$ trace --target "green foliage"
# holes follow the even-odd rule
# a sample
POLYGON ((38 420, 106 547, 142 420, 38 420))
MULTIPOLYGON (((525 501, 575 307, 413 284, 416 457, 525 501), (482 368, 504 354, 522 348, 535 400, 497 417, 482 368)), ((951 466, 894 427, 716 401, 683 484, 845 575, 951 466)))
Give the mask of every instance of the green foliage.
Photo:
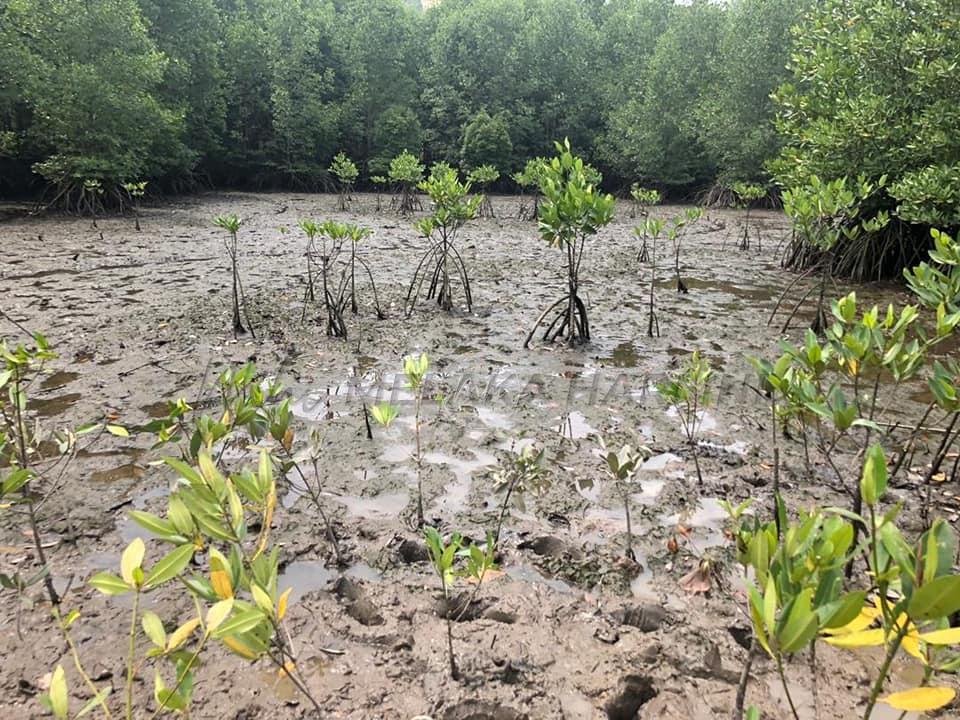
POLYGON ((405 214, 413 211, 416 203, 415 192, 416 187, 423 180, 424 167, 412 153, 405 150, 390 161, 388 176, 390 180, 400 188, 401 192, 400 212, 405 214))
POLYGON ((418 221, 415 226, 422 236, 428 240, 429 246, 414 273, 406 298, 407 315, 411 313, 422 288, 428 279, 426 298, 431 299, 435 297, 439 306, 448 311, 453 310, 452 275, 458 276, 462 285, 468 311, 472 310, 472 296, 468 273, 462 257, 454 245, 457 232, 465 223, 476 216, 483 197, 470 196, 471 184, 460 182, 457 171, 443 163, 439 163, 431 169, 429 177, 419 183, 419 188, 429 196, 432 204, 432 214, 418 221))
POLYGON ((468 181, 472 184, 482 187, 484 187, 498 180, 500 176, 500 172, 495 165, 484 164, 471 169, 468 174, 468 181))
POLYGON ((556 142, 557 155, 548 162, 537 162, 527 167, 536 174, 544 200, 539 209, 538 228, 541 238, 550 245, 565 252, 568 295, 546 310, 534 326, 523 345, 528 345, 538 327, 549 312, 563 304, 567 306, 558 319, 548 326, 544 339, 551 341, 565 335, 570 345, 590 340, 589 324, 585 306, 579 296, 579 273, 586 242, 613 219, 615 201, 612 195, 601 193, 592 181, 598 179, 598 173, 572 152, 570 143, 567 138, 563 143, 556 142))
POLYGON ((656 384, 657 391, 666 403, 675 410, 693 453, 699 482, 702 486, 703 479, 699 464, 698 453, 697 434, 702 423, 705 410, 713 404, 713 394, 711 386, 714 372, 707 360, 702 357, 698 351, 694 351, 686 360, 683 367, 671 374, 668 380, 656 384))
POLYGON ((955 206, 948 201, 958 193, 957 174, 950 169, 958 160, 958 86, 953 80, 960 57, 960 47, 955 41, 960 14, 957 4, 948 0, 925 0, 907 5, 895 0, 830 0, 813 4, 795 33, 791 63, 792 79, 777 90, 778 128, 787 143, 780 157, 771 166, 779 182, 787 187, 803 183, 811 174, 829 179, 862 174, 870 181, 890 177, 892 199, 881 197, 873 208, 893 212, 899 200, 905 221, 949 225, 956 223, 955 206))
POLYGON ((463 142, 460 152, 461 163, 466 170, 471 171, 482 166, 490 166, 508 168, 514 164, 513 148, 505 115, 501 113, 492 117, 484 111, 480 111, 465 127, 463 133, 463 142))
POLYGON ((328 170, 336 177, 343 187, 350 188, 359 176, 359 172, 356 164, 341 151, 334 158, 328 170))

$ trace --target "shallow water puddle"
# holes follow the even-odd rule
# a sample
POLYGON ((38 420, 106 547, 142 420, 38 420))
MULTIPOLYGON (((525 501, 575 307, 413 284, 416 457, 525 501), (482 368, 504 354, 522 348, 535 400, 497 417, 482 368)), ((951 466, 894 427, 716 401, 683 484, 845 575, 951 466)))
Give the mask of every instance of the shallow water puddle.
POLYGON ((41 382, 41 388, 45 390, 58 389, 63 387, 79 378, 79 373, 73 372, 61 371, 52 374, 41 382))
POLYGON ((120 480, 139 479, 145 475, 146 471, 145 467, 135 463, 127 463, 116 467, 91 473, 89 479, 93 482, 112 483, 120 480))
POLYGON ((409 501, 409 494, 402 492, 396 493, 383 493, 369 497, 344 495, 332 496, 335 501, 344 505, 348 514, 353 517, 368 519, 396 517, 405 509, 409 501))
POLYGON ((75 405, 82 397, 80 393, 71 393, 50 398, 42 399, 30 399, 30 408, 34 410, 39 417, 48 418, 59 416, 75 405))
POLYGON ((488 407, 478 406, 475 409, 480 420, 483 424, 491 428, 505 431, 511 429, 514 424, 507 413, 500 412, 488 407))
POLYGON ((476 471, 490 467, 496 464, 497 460, 495 456, 482 450, 477 449, 469 451, 475 456, 473 460, 458 458, 443 452, 428 452, 424 457, 424 461, 431 464, 446 466, 454 475, 454 481, 447 484, 443 494, 435 500, 431 507, 432 512, 441 512, 457 513, 465 510, 472 484, 473 475, 476 471))
POLYGON ((555 591, 565 594, 569 594, 573 592, 573 588, 567 583, 557 579, 547 577, 538 570, 532 566, 526 565, 517 565, 504 568, 507 576, 514 580, 527 583, 546 586, 555 591))
POLYGON ((584 415, 578 411, 572 411, 555 419, 559 424, 559 431, 562 436, 571 440, 585 439, 589 436, 597 433, 596 429, 588 423, 584 415))
MULTIPOLYGON (((711 432, 716 430, 718 426, 718 422, 713 414, 706 410, 702 410, 697 413, 699 419, 699 423, 697 427, 697 432, 711 432)), ((678 425, 682 430, 682 424, 677 409, 672 406, 665 411, 668 417, 676 419, 678 425)))
POLYGON ((662 527, 672 528, 680 524, 694 531, 690 538, 692 545, 699 550, 725 545, 727 541, 724 531, 724 527, 729 518, 729 514, 721 507, 719 498, 702 498, 695 508, 671 515, 662 515, 660 521, 662 527))
MULTIPOLYGON (((278 593, 283 593, 287 588, 292 588, 289 601, 295 603, 308 593, 318 591, 325 591, 341 575, 336 570, 326 567, 323 561, 296 561, 288 564, 280 573, 278 579, 278 593)), ((342 574, 353 579, 370 582, 379 582, 382 578, 381 573, 364 563, 360 562, 350 566, 342 574)))

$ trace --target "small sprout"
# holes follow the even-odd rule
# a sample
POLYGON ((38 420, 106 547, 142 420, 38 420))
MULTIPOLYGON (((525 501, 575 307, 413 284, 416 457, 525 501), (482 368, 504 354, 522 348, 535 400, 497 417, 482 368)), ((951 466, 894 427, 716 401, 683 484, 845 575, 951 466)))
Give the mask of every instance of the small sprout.
POLYGON ((396 406, 386 402, 382 402, 376 404, 371 407, 371 414, 376 422, 387 429, 391 424, 399 415, 399 410, 396 406))

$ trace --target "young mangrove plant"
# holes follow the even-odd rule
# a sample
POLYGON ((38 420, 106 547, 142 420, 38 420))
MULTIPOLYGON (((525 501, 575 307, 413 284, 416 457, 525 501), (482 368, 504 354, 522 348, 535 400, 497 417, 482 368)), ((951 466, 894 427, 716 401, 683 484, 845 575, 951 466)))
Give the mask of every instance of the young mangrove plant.
POLYGON ((960 577, 953 571, 958 539, 948 523, 939 518, 914 542, 909 542, 895 522, 903 506, 899 505, 882 514, 880 504, 890 480, 883 448, 875 444, 867 450, 859 484, 866 515, 830 509, 801 513, 797 521, 789 522, 783 501, 777 498, 776 522, 762 524, 755 518, 744 518, 736 534, 738 557, 754 578, 747 580, 749 607, 755 641, 774 660, 792 716, 800 719, 786 675, 786 659, 809 649, 814 703, 818 700, 816 646, 818 638, 838 648, 853 649, 875 646, 883 649, 863 709, 863 720, 871 720, 879 702, 903 713, 936 711, 952 702, 957 692, 952 687, 934 685, 938 674, 953 674, 960 666, 960 628, 950 626, 960 607, 960 577), (913 657, 923 670, 918 686, 884 695, 892 665, 901 654, 913 657), (843 572, 859 557, 865 570, 847 583, 857 589, 844 591, 843 572), (867 528, 864 542, 856 544, 855 526, 867 528))
POLYGON ((471 184, 460 182, 456 171, 448 166, 440 167, 435 166, 429 177, 418 186, 430 196, 433 210, 432 214, 416 223, 416 228, 428 242, 428 248, 415 269, 405 301, 405 313, 409 317, 424 285, 428 279, 426 299, 435 298, 441 308, 448 311, 453 310, 452 276, 458 277, 461 283, 468 311, 472 311, 472 296, 468 274, 464 261, 455 245, 456 232, 468 221, 475 217, 482 199, 470 196, 471 184))
MULTIPOLYGON (((878 232, 889 223, 889 215, 880 211, 874 218, 862 221, 858 219, 863 202, 885 186, 886 178, 882 176, 876 184, 867 181, 862 175, 852 186, 846 177, 827 182, 814 175, 806 185, 792 188, 783 193, 784 211, 792 218, 795 240, 787 251, 791 256, 784 264, 809 268, 784 290, 771 315, 771 321, 787 293, 797 281, 819 270, 821 275, 819 284, 812 286, 797 302, 784 324, 786 329, 800 307, 815 290, 819 290, 815 317, 810 327, 820 336, 826 329, 827 321, 824 302, 827 283, 835 266, 834 250, 843 238, 845 242, 845 252, 851 253, 863 236, 878 232), (797 258, 799 253, 809 253, 812 259, 797 258)), ((861 267, 850 273, 862 278, 871 274, 861 267)))
MULTIPOLYGON (((750 244, 749 233, 750 213, 753 203, 767 196, 767 190, 763 186, 741 182, 736 182, 730 187, 736 198, 735 207, 744 210, 744 216, 742 220, 743 232, 738 249, 745 251, 749 250, 750 244)), ((756 231, 756 242, 758 251, 762 249, 760 230, 756 231)))
POLYGON ((57 357, 42 334, 33 333, 30 344, 8 345, 6 340, 0 340, 0 513, 22 517, 33 545, 37 567, 26 574, 28 565, 21 566, 11 575, 0 573, 0 588, 17 593, 17 631, 19 635, 20 601, 26 589, 41 581, 52 606, 59 607, 61 597, 52 580, 39 508, 61 488, 67 470, 80 450, 88 450, 104 430, 118 436, 127 436, 126 429, 118 425, 89 424, 75 430, 61 429, 51 432, 33 414, 28 392, 45 371, 46 364, 57 357), (86 447, 79 448, 79 437, 98 432, 86 447))
MULTIPOLYGON (((416 467, 417 490, 416 513, 416 527, 424 527, 424 509, 422 483, 423 452, 422 431, 423 420, 422 415, 422 409, 426 377, 429 367, 429 357, 424 352, 417 356, 411 355, 404 359, 403 371, 406 381, 406 387, 412 391, 414 398, 415 463, 416 467)), ((375 404, 371 409, 371 413, 375 421, 386 428, 395 420, 399 413, 399 409, 387 402, 375 404)))
POLYGON ((644 188, 635 183, 631 187, 631 218, 642 217, 643 224, 634 231, 641 237, 642 242, 637 259, 641 262, 649 262, 649 254, 647 244, 646 222, 649 218, 649 207, 660 203, 662 199, 661 195, 657 190, 644 188), (643 229, 642 235, 637 231, 643 229))
POLYGON ((243 324, 241 318, 241 304, 243 308, 243 313, 246 317, 250 333, 255 338, 255 332, 248 313, 238 266, 239 252, 238 233, 242 223, 241 219, 235 214, 217 215, 213 221, 214 225, 223 229, 228 233, 228 238, 223 241, 231 263, 232 285, 233 325, 234 336, 246 333, 247 329, 243 324))
POLYGON ((347 208, 348 204, 352 199, 352 189, 359 175, 359 171, 355 163, 341 151, 334 157, 328 171, 337 178, 338 202, 338 209, 344 212, 347 208))
POLYGON ((521 220, 532 220, 538 218, 540 199, 541 201, 540 187, 543 170, 548 161, 541 156, 528 161, 522 171, 514 173, 511 177, 518 186, 520 193, 517 216, 521 220), (532 196, 532 205, 528 201, 526 194, 529 190, 532 196))
POLYGON ((569 140, 556 144, 558 155, 543 167, 540 186, 545 198, 539 212, 539 232, 542 238, 553 247, 563 250, 566 256, 567 294, 543 311, 524 342, 526 348, 534 334, 550 313, 560 310, 546 327, 543 337, 548 342, 565 337, 570 346, 590 341, 590 330, 586 307, 579 294, 581 264, 587 240, 612 221, 615 201, 612 195, 600 193, 593 182, 598 174, 572 153, 569 140))
POLYGON ((348 296, 350 302, 351 312, 357 315, 358 309, 356 286, 356 274, 358 264, 369 280, 374 302, 374 306, 378 319, 384 319, 384 314, 379 304, 379 300, 371 269, 365 259, 357 253, 358 244, 372 234, 372 230, 353 224, 347 224, 330 221, 324 224, 325 232, 329 235, 341 238, 345 241, 349 241, 349 258, 341 282, 341 288, 338 295, 341 306, 345 306, 348 296))
POLYGON ((129 199, 134 212, 135 222, 135 228, 137 232, 141 231, 140 218, 140 203, 146 192, 147 181, 142 182, 136 182, 124 183, 122 187, 129 199))
POLYGON ((688 289, 680 274, 680 257, 683 238, 689 226, 698 221, 703 215, 702 207, 686 208, 683 214, 673 218, 668 229, 668 236, 673 247, 674 255, 674 265, 677 293, 688 294, 688 289))
POLYGON ((483 218, 495 218, 494 208, 487 192, 488 187, 499 179, 500 173, 498 169, 492 165, 486 164, 470 170, 467 177, 468 182, 477 188, 482 199, 479 208, 479 216, 483 218))
POLYGON ((651 242, 651 250, 648 258, 651 266, 650 273, 647 335, 651 338, 660 336, 660 329, 655 304, 655 291, 657 279, 657 242, 666 227, 666 221, 660 218, 646 217, 642 226, 634 229, 635 236, 641 237, 641 231, 645 248, 648 237, 651 242))
POLYGON ((631 515, 631 494, 637 490, 634 480, 634 476, 642 464, 645 458, 649 456, 649 451, 645 448, 634 449, 629 445, 623 445, 619 451, 608 450, 602 438, 600 440, 602 455, 606 463, 608 473, 624 505, 626 525, 626 539, 625 554, 631 561, 637 561, 633 549, 633 537, 631 515))
POLYGON ((399 189, 400 197, 397 210, 403 215, 407 215, 422 207, 416 192, 418 185, 423 179, 424 168, 413 154, 405 150, 391 161, 388 175, 391 182, 399 189))
POLYGON ((343 317, 343 304, 341 300, 342 295, 334 286, 333 271, 336 261, 342 250, 344 241, 347 237, 346 226, 328 220, 319 226, 321 242, 319 249, 314 245, 315 251, 319 250, 315 257, 319 260, 322 291, 326 318, 327 336, 347 339, 347 330, 343 317))
POLYGON ((531 445, 527 445, 514 455, 506 469, 495 472, 492 477, 494 483, 495 491, 503 496, 493 537, 495 543, 499 544, 503 524, 511 505, 521 510, 525 509, 525 498, 528 493, 542 495, 548 487, 547 473, 544 468, 545 450, 537 450, 531 445))
POLYGON ((453 645, 453 624, 459 621, 474 603, 488 574, 495 569, 496 544, 492 536, 488 534, 485 544, 482 549, 475 544, 464 547, 462 534, 456 532, 451 535, 449 542, 445 542, 443 538, 435 528, 428 526, 423 530, 432 565, 439 579, 443 596, 443 614, 446 620, 447 645, 450 674, 452 679, 459 680, 460 674, 453 645), (474 584, 474 590, 464 598, 454 598, 451 592, 457 576, 463 577, 474 584), (456 567, 458 558, 463 560, 459 569, 456 567))
MULTIPOLYGON (((104 570, 90 578, 89 584, 105 595, 132 597, 123 699, 124 717, 133 718, 135 677, 153 665, 152 699, 157 713, 174 712, 188 715, 194 689, 194 673, 206 649, 216 641, 251 662, 265 656, 311 703, 318 714, 321 710, 306 685, 291 638, 284 625, 291 589, 278 592, 278 549, 271 546, 270 532, 277 495, 272 462, 267 451, 262 450, 258 467, 227 476, 218 468, 209 445, 198 452, 196 465, 169 458, 164 461, 178 476, 178 487, 169 497, 166 518, 140 511, 131 516, 141 527, 174 548, 149 567, 145 566, 146 546, 141 538, 134 539, 121 554, 119 575, 104 570), (192 602, 197 614, 183 622, 166 623, 153 610, 145 609, 145 598, 157 592, 192 602), (150 649, 140 655, 141 637, 149 641, 150 649), (198 547, 206 551, 200 562, 198 547)), ((80 716, 97 707, 109 719, 110 715, 105 699, 111 688, 96 688, 70 631, 81 615, 80 611, 54 614, 71 654, 76 671, 92 696, 80 716)), ((58 665, 48 694, 41 698, 57 718, 69 718, 65 671, 58 665)))
POLYGON ((698 351, 694 351, 688 358, 683 367, 671 374, 668 380, 657 384, 656 389, 667 404, 672 407, 678 416, 684 433, 691 448, 695 464, 699 486, 704 482, 700 468, 697 435, 702 424, 705 410, 714 402, 711 386, 713 371, 708 361, 702 357, 698 351))

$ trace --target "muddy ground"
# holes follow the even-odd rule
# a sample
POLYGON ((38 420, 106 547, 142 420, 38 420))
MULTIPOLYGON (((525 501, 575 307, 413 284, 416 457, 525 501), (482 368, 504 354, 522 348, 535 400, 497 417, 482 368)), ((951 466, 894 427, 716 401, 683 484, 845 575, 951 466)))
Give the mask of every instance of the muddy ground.
MULTIPOLYGON (((594 342, 578 349, 521 344, 535 318, 563 292, 562 254, 539 240, 534 223, 510 219, 479 220, 465 227, 458 239, 473 282, 474 312, 446 314, 422 301, 408 320, 401 316, 407 285, 424 246, 407 218, 375 209, 373 196, 359 196, 348 213, 337 212, 333 196, 218 194, 147 208, 138 233, 131 219, 14 218, 1 223, 0 307, 24 326, 45 332, 59 353, 30 407, 47 426, 74 426, 108 416, 133 429, 165 411, 165 401, 182 397, 195 404, 209 398, 219 370, 253 359, 262 375, 280 378, 294 399, 301 438, 309 426, 321 427, 327 452, 321 466, 326 509, 333 514, 347 563, 338 570, 312 501, 291 489, 275 522, 284 568, 281 585, 295 587, 289 624, 312 690, 329 718, 729 718, 748 641, 748 622, 718 500, 755 498, 757 511, 769 512, 772 476, 767 405, 755 392, 746 354, 775 355, 783 316, 768 326, 768 315, 790 275, 779 268, 778 248, 788 227, 777 213, 754 213, 763 249, 737 250, 740 213, 712 210, 684 241, 681 264, 689 295, 675 292, 668 248, 658 248, 660 338, 646 337, 650 266, 639 262, 628 208, 589 245, 582 274, 594 342), (480 609, 456 625, 454 642, 464 677, 450 680, 436 583, 411 525, 415 483, 410 407, 396 377, 403 356, 422 350, 433 359, 431 385, 446 398, 426 406, 424 491, 427 519, 441 529, 479 538, 493 526, 498 508, 491 473, 524 441, 546 449, 551 482, 548 491, 508 517, 502 541, 502 575, 483 587, 480 609), (313 306, 303 324, 304 240, 295 223, 304 217, 349 219, 374 229, 360 251, 372 268, 387 319, 378 320, 361 285, 361 312, 347 317, 349 340, 328 339, 313 306), (717 372, 717 401, 702 426, 702 488, 679 425, 650 386, 699 348, 717 372), (650 447, 633 502, 638 566, 624 560, 625 517, 617 495, 605 480, 596 436, 650 447), (213 216, 227 211, 243 217, 241 268, 257 339, 234 339, 230 330, 229 265, 213 216), (401 420, 367 440, 360 402, 393 397, 401 402, 401 420), (705 557, 717 568, 709 594, 690 594, 678 582, 705 557)), ((82 453, 41 511, 52 571, 70 606, 83 609, 75 634, 95 678, 121 687, 128 607, 84 586, 91 573, 116 566, 122 546, 141 531, 124 517, 133 506, 161 512, 171 477, 143 434, 126 439, 108 437, 82 453)), ((55 663, 73 669, 36 586, 25 600, 18 638, 14 597, 7 594, 1 619, 0 718, 42 717, 34 693, 55 663)), ((306 703, 266 665, 252 666, 217 649, 199 672, 194 718, 294 718, 311 716, 306 703)), ((867 694, 867 670, 877 658, 821 647, 817 679, 822 718, 852 718, 867 694)), ((792 506, 849 503, 823 476, 805 477, 799 445, 786 445, 783 487, 792 506)), ((789 714, 774 668, 762 659, 754 667, 747 698, 772 719, 789 714)), ((0 568, 30 567, 35 562, 24 525, 10 515, 2 520, 0 568)), ((801 661, 789 669, 803 716, 811 718, 812 673, 801 661)), ((161 597, 150 600, 163 618, 189 615, 189 606, 161 597)), ((940 501, 955 521, 957 487, 946 483, 940 501)), ((497 218, 513 218, 516 198, 496 198, 497 218)), ((152 670, 144 668, 136 687, 143 697, 151 695, 152 670)), ((895 287, 863 288, 878 298, 903 299, 895 287)), ((797 338, 813 313, 803 309, 789 335, 797 338)), ((910 683, 917 669, 902 665, 894 682, 910 683)), ((900 398, 897 417, 911 417, 911 399, 900 398)), ((3 336, 17 341, 18 329, 1 319, 3 336)), ((906 485, 893 492, 911 502, 916 490, 906 485)))

